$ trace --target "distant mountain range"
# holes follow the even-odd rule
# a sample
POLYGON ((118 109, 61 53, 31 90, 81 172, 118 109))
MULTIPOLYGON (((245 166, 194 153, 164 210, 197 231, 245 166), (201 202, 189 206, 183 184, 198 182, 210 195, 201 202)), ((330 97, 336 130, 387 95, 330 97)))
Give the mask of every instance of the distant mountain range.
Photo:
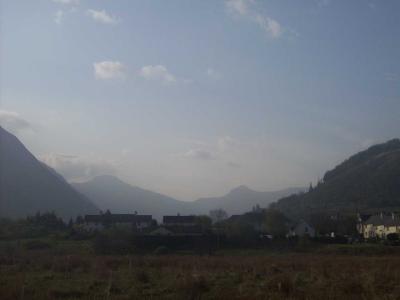
POLYGON ((64 218, 67 218, 87 213, 94 213, 98 211, 97 207, 85 196, 79 193, 75 190, 54 170, 36 159, 15 136, 0 127, 0 216, 16 218, 34 214, 39 211, 43 212, 48 211, 53 211, 64 218))
POLYGON ((343 212, 372 211, 400 209, 400 139, 394 139, 384 143, 373 146, 366 150, 354 155, 330 171, 326 172, 322 182, 305 194, 286 197, 280 200, 272 206, 278 209, 293 217, 322 212, 343 212))
POLYGON ((252 190, 246 186, 242 185, 232 190, 227 194, 221 197, 201 198, 193 202, 193 206, 195 210, 203 213, 207 213, 211 210, 221 208, 225 210, 229 215, 236 214, 241 214, 249 211, 257 205, 263 208, 267 207, 275 201, 281 198, 304 191, 305 191, 305 188, 287 188, 287 189, 269 192, 261 192, 252 190))
POLYGON ((258 205, 265 207, 280 198, 305 189, 293 188, 275 192, 256 192, 244 186, 234 189, 226 195, 221 197, 199 199, 193 202, 180 201, 170 197, 127 184, 116 177, 108 175, 99 176, 85 183, 73 183, 72 185, 75 189, 88 197, 100 208, 104 210, 110 209, 111 212, 119 213, 136 211, 141 214, 152 214, 154 218, 161 220, 163 215, 188 214, 208 214, 210 210, 215 209, 222 208, 229 214, 240 214, 251 210, 253 206, 258 205))
POLYGON ((400 209, 400 140, 396 139, 374 146, 351 157, 332 170, 326 173, 322 181, 308 192, 304 192, 304 188, 293 188, 272 192, 256 192, 243 185, 234 189, 223 197, 204 198, 191 202, 180 201, 167 196, 130 185, 113 176, 106 175, 97 177, 85 183, 68 184, 61 175, 35 158, 16 137, 0 127, 0 217, 21 217, 38 212, 53 211, 64 218, 68 218, 109 209, 116 213, 133 213, 150 214, 160 220, 163 215, 188 214, 208 214, 211 209, 223 209, 229 214, 240 214, 251 210, 255 206, 265 207, 270 205, 282 211, 287 215, 294 218, 320 212, 350 212, 386 209, 400 209))
POLYGON ((141 214, 151 214, 155 218, 160 220, 163 215, 171 215, 193 213, 190 208, 189 203, 177 200, 167 196, 127 184, 116 177, 108 175, 102 175, 84 183, 73 183, 72 185, 76 190, 90 198, 98 207, 104 211, 108 209, 114 213, 133 213, 136 211, 141 214))

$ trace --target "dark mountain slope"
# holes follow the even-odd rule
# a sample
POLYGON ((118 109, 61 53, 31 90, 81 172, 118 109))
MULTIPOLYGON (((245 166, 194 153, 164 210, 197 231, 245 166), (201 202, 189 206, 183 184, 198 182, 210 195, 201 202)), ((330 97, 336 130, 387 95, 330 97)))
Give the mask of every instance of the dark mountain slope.
POLYGON ((326 173, 321 183, 310 192, 300 195, 296 195, 281 199, 274 206, 279 209, 290 215, 300 215, 309 214, 315 212, 326 212, 345 211, 352 212, 370 210, 378 210, 384 208, 391 208, 400 207, 400 140, 394 139, 382 144, 376 145, 351 157, 330 171, 326 173))
POLYGON ((0 216, 7 217, 24 217, 29 214, 31 215, 37 212, 54 211, 59 215, 65 218, 73 217, 81 214, 98 211, 96 206, 91 203, 89 199, 76 191, 58 174, 53 170, 36 159, 15 136, 0 127, 0 216))

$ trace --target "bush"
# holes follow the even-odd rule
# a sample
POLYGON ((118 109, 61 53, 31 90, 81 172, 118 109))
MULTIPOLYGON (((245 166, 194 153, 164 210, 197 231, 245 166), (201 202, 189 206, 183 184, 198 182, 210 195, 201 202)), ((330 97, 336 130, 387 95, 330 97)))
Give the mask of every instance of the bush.
POLYGON ((47 249, 51 248, 51 246, 48 242, 40 240, 31 240, 24 243, 23 246, 26 250, 40 250, 47 249))
POLYGON ((96 254, 125 254, 133 252, 133 246, 131 242, 127 240, 119 239, 114 239, 105 234, 99 233, 95 238, 93 242, 93 248, 96 254))
POLYGON ((390 241, 398 241, 399 239, 399 235, 396 233, 391 233, 387 235, 387 240, 390 241))
POLYGON ((161 247, 156 248, 153 253, 156 255, 165 255, 169 253, 170 252, 168 248, 164 246, 159 246, 161 247))

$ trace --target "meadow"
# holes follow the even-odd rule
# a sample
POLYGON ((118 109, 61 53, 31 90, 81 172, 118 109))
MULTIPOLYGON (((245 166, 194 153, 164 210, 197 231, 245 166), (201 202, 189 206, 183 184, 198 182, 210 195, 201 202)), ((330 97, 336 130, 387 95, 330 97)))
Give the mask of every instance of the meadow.
POLYGON ((88 241, 73 241, 51 244, 38 240, 3 242, 0 246, 0 300, 13 299, 400 299, 400 251, 395 247, 375 245, 340 245, 327 245, 311 251, 271 251, 267 249, 251 250, 231 250, 218 251, 211 255, 197 255, 190 253, 172 253, 164 255, 96 255, 88 241))

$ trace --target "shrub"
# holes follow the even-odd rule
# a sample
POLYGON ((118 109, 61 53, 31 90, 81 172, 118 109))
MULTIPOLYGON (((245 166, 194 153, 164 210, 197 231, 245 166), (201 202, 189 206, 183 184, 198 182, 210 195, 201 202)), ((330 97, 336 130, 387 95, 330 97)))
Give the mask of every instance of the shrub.
POLYGON ((23 245, 26 250, 40 250, 47 249, 51 248, 51 246, 48 242, 40 240, 32 240, 25 242, 23 245))
POLYGON ((165 255, 169 253, 170 252, 168 248, 164 246, 159 246, 161 247, 156 248, 153 253, 156 255, 165 255))
POLYGON ((391 233, 387 235, 387 240, 392 241, 398 241, 399 239, 399 235, 396 233, 391 233))

